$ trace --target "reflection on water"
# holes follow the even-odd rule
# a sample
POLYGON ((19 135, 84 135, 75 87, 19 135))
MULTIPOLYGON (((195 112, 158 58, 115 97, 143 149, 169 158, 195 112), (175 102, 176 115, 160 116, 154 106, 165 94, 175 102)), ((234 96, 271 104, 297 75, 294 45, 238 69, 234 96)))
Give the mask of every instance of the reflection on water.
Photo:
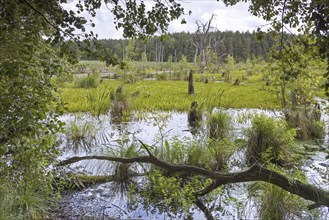
MULTIPOLYGON (((62 120, 69 124, 74 121, 81 126, 85 123, 92 123, 95 131, 95 138, 92 149, 88 154, 95 155, 103 154, 109 151, 117 149, 124 145, 128 145, 139 140, 148 145, 160 146, 164 139, 170 142, 175 139, 182 139, 198 140, 206 138, 207 134, 206 127, 206 123, 204 122, 199 132, 195 134, 189 129, 186 113, 168 112, 157 112, 153 113, 135 113, 131 121, 118 124, 112 124, 110 115, 103 115, 98 118, 93 117, 88 114, 83 114, 79 116, 71 114, 63 116, 62 120)), ((129 218, 156 219, 168 219, 168 216, 162 215, 158 213, 148 213, 141 206, 133 211, 128 208, 126 198, 113 194, 111 182, 88 188, 70 195, 65 196, 62 202, 63 215, 71 219, 80 219, 81 216, 92 216, 98 218, 104 218, 125 219, 129 218)), ((234 187, 229 187, 230 194, 238 199, 236 203, 231 202, 225 205, 225 210, 230 213, 227 218, 235 219, 242 216, 249 218, 256 218, 256 211, 254 201, 248 199, 244 184, 235 184, 234 187), (238 204, 239 202, 244 204, 245 210, 240 210, 238 204)), ((244 138, 243 130, 250 127, 252 118, 257 114, 265 114, 270 117, 278 119, 282 117, 282 113, 277 111, 269 111, 257 109, 228 109, 227 112, 232 116, 235 138, 244 138)), ((326 159, 327 154, 319 152, 310 156, 307 164, 302 169, 306 171, 308 179, 312 184, 321 185, 329 190, 327 180, 329 176, 321 176, 317 170, 320 169, 328 175, 328 168, 320 165, 329 164, 328 158, 326 159)), ((108 174, 112 169, 106 162, 92 161, 87 162, 81 162, 70 166, 81 171, 96 174, 108 174)), ((77 155, 75 151, 69 150, 59 159, 64 159, 72 156, 77 155)), ((203 214, 195 210, 193 217, 195 219, 204 219, 203 214)), ((66 142, 65 135, 63 135, 63 147, 71 145, 66 142)), ((328 136, 327 134, 323 147, 327 149, 328 143, 328 136)), ((322 118, 325 122, 329 122, 329 116, 325 114, 322 118)), ((80 152, 79 157, 88 153, 80 152)), ((222 218, 221 213, 213 214, 222 218)))

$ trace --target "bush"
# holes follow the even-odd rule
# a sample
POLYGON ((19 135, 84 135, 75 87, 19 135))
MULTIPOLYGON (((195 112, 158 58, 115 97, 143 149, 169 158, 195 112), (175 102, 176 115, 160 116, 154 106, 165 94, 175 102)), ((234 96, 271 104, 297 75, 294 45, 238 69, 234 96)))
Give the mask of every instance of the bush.
POLYGON ((76 87, 81 88, 97 88, 100 83, 100 78, 99 74, 88 74, 88 76, 80 78, 77 79, 75 85, 76 83, 76 87))
POLYGON ((283 120, 277 121, 264 115, 258 115, 253 119, 252 123, 252 127, 246 131, 247 143, 247 149, 246 156, 248 165, 257 162, 263 163, 270 162, 281 165, 291 162, 289 157, 292 153, 294 145, 294 139, 296 135, 296 130, 288 128, 287 123, 283 120))
POLYGON ((292 127, 297 129, 297 134, 296 138, 301 140, 322 139, 325 137, 324 123, 320 121, 320 118, 318 110, 310 111, 312 113, 308 113, 304 111, 298 111, 287 110, 285 113, 285 118, 288 124, 292 127))

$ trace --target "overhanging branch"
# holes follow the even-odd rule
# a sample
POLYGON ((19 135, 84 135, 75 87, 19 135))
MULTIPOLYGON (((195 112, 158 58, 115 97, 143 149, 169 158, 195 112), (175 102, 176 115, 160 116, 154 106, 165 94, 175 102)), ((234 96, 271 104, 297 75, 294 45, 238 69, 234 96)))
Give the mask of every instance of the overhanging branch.
POLYGON ((152 155, 150 156, 144 156, 129 158, 105 156, 94 156, 74 157, 64 160, 59 163, 59 166, 67 165, 86 160, 101 160, 125 163, 145 163, 152 164, 160 168, 170 172, 175 172, 192 175, 197 175, 213 179, 214 183, 210 185, 198 194, 201 195, 205 195, 219 186, 227 184, 248 182, 261 181, 267 182, 275 185, 289 192, 297 195, 307 200, 310 200, 314 202, 319 206, 324 206, 329 207, 329 192, 317 187, 288 178, 283 175, 263 167, 261 165, 255 164, 246 170, 238 172, 224 173, 208 170, 197 166, 173 164, 159 159, 152 155))

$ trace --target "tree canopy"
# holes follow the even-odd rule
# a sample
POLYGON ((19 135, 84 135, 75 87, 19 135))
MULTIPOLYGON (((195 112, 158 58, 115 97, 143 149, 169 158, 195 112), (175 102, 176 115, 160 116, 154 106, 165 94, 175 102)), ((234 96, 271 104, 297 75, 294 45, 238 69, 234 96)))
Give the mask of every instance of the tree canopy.
MULTIPOLYGON (((105 0, 77 1, 76 8, 76 12, 67 10, 63 7, 67 2, 66 0, 52 1, 45 3, 39 1, 29 0, 23 0, 11 1, 1 0, 2 5, 1 10, 3 21, 3 32, 19 23, 15 22, 25 16, 29 16, 33 21, 33 26, 28 27, 28 23, 24 24, 26 30, 37 33, 52 45, 60 46, 62 53, 74 54, 70 49, 70 42, 74 41, 82 48, 92 53, 96 53, 103 48, 95 41, 92 43, 98 45, 96 50, 91 49, 89 40, 95 40, 98 36, 92 32, 86 33, 86 25, 95 25, 91 20, 87 21, 85 17, 79 16, 83 11, 87 11, 92 17, 96 17, 97 11, 103 4, 107 5, 114 17, 116 29, 123 28, 123 37, 132 38, 143 38, 154 35, 158 30, 165 34, 167 30, 169 22, 175 19, 179 19, 185 12, 178 0, 154 0, 152 8, 148 9, 143 1, 125 0, 127 1, 110 0, 112 1, 105 0)), ((310 32, 317 37, 321 55, 328 56, 328 6, 325 1, 320 0, 316 1, 309 1, 305 0, 299 1, 290 0, 278 1, 269 1, 257 0, 253 1, 243 0, 222 0, 227 5, 233 5, 239 2, 245 2, 249 3, 249 9, 252 14, 271 22, 273 30, 282 31, 289 27, 295 27, 299 28, 301 32, 310 32)), ((108 53, 99 58, 107 61, 110 64, 118 64, 119 60, 108 53)))

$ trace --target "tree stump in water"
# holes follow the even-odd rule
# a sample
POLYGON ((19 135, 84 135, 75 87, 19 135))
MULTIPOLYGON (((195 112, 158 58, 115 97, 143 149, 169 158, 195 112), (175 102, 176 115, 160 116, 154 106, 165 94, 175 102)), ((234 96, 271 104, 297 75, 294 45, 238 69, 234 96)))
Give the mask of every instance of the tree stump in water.
POLYGON ((188 82, 188 94, 194 94, 194 90, 193 77, 193 70, 190 70, 188 82))
POLYGON ((191 104, 190 109, 188 115, 188 122, 189 126, 195 129, 198 127, 199 127, 200 123, 202 120, 202 113, 198 107, 198 103, 195 101, 194 100, 191 104))
POLYGON ((234 81, 233 85, 239 85, 240 83, 240 79, 238 78, 236 78, 235 83, 234 81))

